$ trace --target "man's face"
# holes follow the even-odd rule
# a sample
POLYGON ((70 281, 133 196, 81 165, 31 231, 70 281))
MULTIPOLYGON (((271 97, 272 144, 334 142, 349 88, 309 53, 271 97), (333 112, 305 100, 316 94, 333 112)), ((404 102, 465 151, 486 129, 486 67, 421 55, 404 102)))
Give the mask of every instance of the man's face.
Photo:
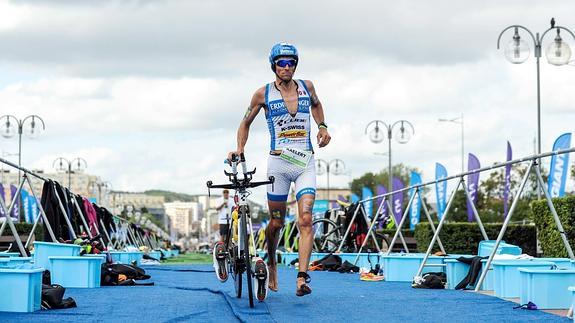
POLYGON ((286 82, 291 80, 295 71, 296 65, 296 61, 294 58, 286 57, 279 57, 275 62, 276 74, 282 81, 286 82))
POLYGON ((224 199, 228 199, 229 197, 229 192, 225 191, 224 193, 223 191, 223 195, 224 199))

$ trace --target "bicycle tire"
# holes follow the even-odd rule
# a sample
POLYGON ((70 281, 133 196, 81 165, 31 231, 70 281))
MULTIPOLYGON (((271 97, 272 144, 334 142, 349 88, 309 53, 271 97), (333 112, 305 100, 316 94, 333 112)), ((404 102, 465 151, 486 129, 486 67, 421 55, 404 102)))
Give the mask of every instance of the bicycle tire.
POLYGON ((247 230, 247 219, 248 213, 242 208, 240 209, 242 221, 243 244, 244 254, 246 279, 248 294, 249 304, 250 308, 254 308, 253 289, 253 276, 251 264, 251 257, 249 251, 249 238, 247 230))
POLYGON ((232 277, 234 281, 234 286, 237 298, 241 298, 242 292, 242 285, 241 258, 236 253, 236 247, 232 242, 232 246, 230 249, 230 254, 232 259, 230 263, 231 263, 230 269, 232 273, 232 277))
POLYGON ((333 221, 329 219, 321 218, 322 219, 317 219, 312 222, 313 235, 313 239, 312 252, 329 252, 333 251, 338 248, 341 239, 339 231, 339 226, 333 221), (324 231, 317 236, 318 230, 324 231))

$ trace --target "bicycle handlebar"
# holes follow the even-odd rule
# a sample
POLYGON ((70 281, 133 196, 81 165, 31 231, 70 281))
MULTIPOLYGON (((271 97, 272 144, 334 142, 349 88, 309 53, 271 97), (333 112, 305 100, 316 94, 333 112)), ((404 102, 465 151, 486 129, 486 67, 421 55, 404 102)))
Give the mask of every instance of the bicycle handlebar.
POLYGON ((254 182, 249 182, 245 185, 242 180, 236 183, 226 184, 213 184, 212 180, 207 182, 207 187, 210 188, 234 189, 236 189, 234 190, 249 188, 253 188, 264 185, 273 184, 275 180, 274 176, 269 176, 268 181, 254 182))
POLYGON ((274 176, 269 176, 268 181, 255 182, 251 182, 252 178, 256 171, 256 168, 252 171, 248 171, 245 160, 245 156, 242 152, 240 155, 232 154, 231 158, 228 162, 232 168, 232 172, 230 173, 224 170, 224 174, 228 177, 231 183, 229 184, 215 184, 214 185, 212 181, 208 181, 207 184, 208 190, 211 188, 217 188, 228 189, 241 190, 249 188, 252 188, 263 185, 273 184, 275 180, 274 176), (243 179, 238 179, 237 170, 238 162, 241 163, 242 170, 244 175, 243 179))

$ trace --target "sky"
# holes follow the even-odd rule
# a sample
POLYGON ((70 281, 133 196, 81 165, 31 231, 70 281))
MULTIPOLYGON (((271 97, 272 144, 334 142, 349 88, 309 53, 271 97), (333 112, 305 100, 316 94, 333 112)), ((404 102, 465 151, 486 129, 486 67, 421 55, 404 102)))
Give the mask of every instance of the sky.
MULTIPOLYGON (((301 56, 295 77, 312 81, 323 105, 332 140, 326 148, 316 149, 316 158, 344 160, 347 173, 330 177, 331 187, 342 187, 367 171, 377 172, 387 167, 387 143, 373 144, 365 134, 365 126, 373 119, 392 124, 398 120, 408 120, 416 130, 407 145, 392 141, 392 161, 421 169, 424 182, 433 179, 436 161, 445 165, 450 175, 461 171, 461 126, 437 120, 464 115, 464 153, 474 153, 483 165, 504 161, 507 139, 512 143, 514 158, 533 154, 536 131, 536 66, 533 54, 524 64, 512 65, 497 48, 498 34, 509 25, 520 24, 534 32, 545 32, 553 16, 559 25, 575 30, 574 1, 421 1, 300 1, 102 0, 0 0, 0 116, 10 114, 22 118, 32 114, 41 116, 47 128, 37 139, 22 138, 22 165, 28 168, 52 171, 52 161, 58 157, 86 159, 88 172, 110 182, 114 190, 134 191, 164 189, 193 194, 207 193, 205 181, 225 182, 223 158, 235 148, 237 127, 255 90, 274 79, 267 60, 272 45, 283 40, 297 45, 301 56)), ((550 151, 555 137, 575 129, 575 90, 575 65, 556 67, 541 59, 542 151, 550 151)), ((264 179, 269 137, 262 112, 252 125, 246 150, 248 164, 257 168, 256 178, 264 179)), ((18 140, 0 138, 0 148, 8 160, 17 161, 18 140)), ((254 200, 264 201, 265 189, 254 190, 254 200)), ((502 47, 511 41, 512 31, 502 35, 502 47)), ((552 41, 554 33, 548 33, 543 42, 544 50, 552 41)), ((318 176, 318 186, 326 186, 326 175, 318 176)), ((575 47, 575 40, 563 33, 563 38, 575 47)), ((522 33, 532 50, 533 43, 522 33)))

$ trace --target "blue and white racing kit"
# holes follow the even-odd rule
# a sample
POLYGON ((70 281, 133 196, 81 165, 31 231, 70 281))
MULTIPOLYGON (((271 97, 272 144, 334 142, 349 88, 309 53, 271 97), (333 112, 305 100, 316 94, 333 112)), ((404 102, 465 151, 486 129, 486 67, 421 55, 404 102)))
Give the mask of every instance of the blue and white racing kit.
POLYGON ((301 80, 294 80, 297 86, 298 98, 298 108, 295 115, 290 114, 281 95, 274 82, 267 84, 265 91, 265 105, 266 117, 270 134, 270 151, 279 151, 288 148, 295 152, 300 151, 312 156, 305 165, 291 162, 282 156, 270 155, 268 159, 268 176, 274 176, 275 180, 272 191, 272 185, 268 185, 268 201, 287 201, 289 191, 291 183, 295 183, 296 198, 298 199, 305 194, 315 195, 316 185, 315 165, 313 157, 313 149, 310 137, 310 117, 311 99, 305 82, 301 80))

